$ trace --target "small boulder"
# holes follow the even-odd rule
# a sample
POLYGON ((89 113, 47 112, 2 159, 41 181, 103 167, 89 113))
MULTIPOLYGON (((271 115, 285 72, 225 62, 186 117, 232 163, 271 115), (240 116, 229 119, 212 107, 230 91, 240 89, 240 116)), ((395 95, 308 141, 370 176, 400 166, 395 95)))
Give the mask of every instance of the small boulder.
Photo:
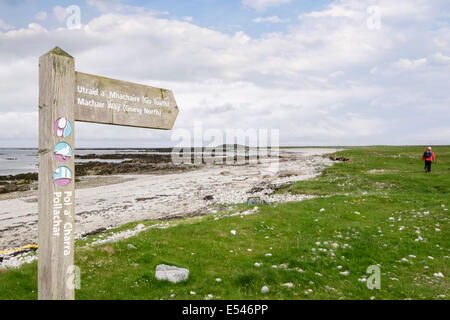
POLYGON ((189 270, 185 268, 180 268, 178 267, 161 264, 156 267, 155 277, 159 280, 167 280, 173 283, 176 283, 187 280, 189 275, 189 270))
POLYGON ((264 293, 269 293, 270 289, 266 286, 263 286, 261 290, 261 293, 266 294, 264 293))
POLYGON ((289 288, 293 288, 294 286, 295 285, 291 282, 287 282, 289 283, 285 283, 281 284, 281 286, 289 288))

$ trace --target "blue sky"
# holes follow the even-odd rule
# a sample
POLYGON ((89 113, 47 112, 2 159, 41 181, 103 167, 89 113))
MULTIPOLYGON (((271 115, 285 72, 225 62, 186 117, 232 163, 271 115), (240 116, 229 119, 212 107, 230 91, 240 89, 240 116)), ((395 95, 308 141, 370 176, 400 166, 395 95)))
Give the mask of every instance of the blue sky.
MULTIPOLYGON (((0 147, 37 147, 38 56, 57 45, 75 56, 76 70, 173 90, 180 110, 174 129, 192 131, 196 123, 206 129, 280 129, 280 144, 286 145, 450 144, 450 130, 450 4, 449 0, 263 0, 121 1, 91 0, 69 1, 0 1, 0 147), (77 29, 68 29, 66 7, 77 5, 81 11, 81 26, 77 29)), ((107 146, 145 147, 174 145, 171 132, 76 123, 76 142, 79 147, 107 146)))
MULTIPOLYGON (((323 8, 333 1, 327 0, 306 0, 290 2, 279 6, 270 6, 262 10, 256 10, 238 0, 154 0, 150 1, 120 1, 124 6, 139 7, 166 13, 168 18, 181 20, 186 17, 192 17, 192 21, 201 26, 215 29, 227 33, 231 33, 237 30, 245 30, 250 36, 257 36, 269 32, 284 32, 289 25, 287 20, 296 21, 298 16, 303 13, 323 8), (287 22, 271 23, 254 23, 253 20, 262 17, 269 17, 276 16, 287 22)), ((82 22, 89 21, 95 17, 101 15, 102 11, 85 1, 65 0, 61 1, 17 0, 1 0, 0 9, 2 20, 16 27, 25 27, 32 21, 37 21, 36 14, 42 11, 49 13, 49 17, 42 25, 46 27, 58 27, 64 24, 50 14, 55 6, 67 7, 74 4, 81 8, 82 16, 82 22)), ((119 1, 109 0, 117 3, 119 1)))

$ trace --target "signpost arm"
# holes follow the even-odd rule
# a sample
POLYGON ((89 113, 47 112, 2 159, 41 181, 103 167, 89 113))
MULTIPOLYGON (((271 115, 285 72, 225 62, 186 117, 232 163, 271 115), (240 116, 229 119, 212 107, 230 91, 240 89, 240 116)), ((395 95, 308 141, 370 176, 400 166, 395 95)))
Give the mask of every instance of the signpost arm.
POLYGON ((54 299, 69 300, 74 299, 73 275, 74 253, 75 179, 74 156, 74 123, 75 75, 74 58, 56 46, 53 50, 40 57, 39 62, 39 168, 38 251, 38 299, 54 299))

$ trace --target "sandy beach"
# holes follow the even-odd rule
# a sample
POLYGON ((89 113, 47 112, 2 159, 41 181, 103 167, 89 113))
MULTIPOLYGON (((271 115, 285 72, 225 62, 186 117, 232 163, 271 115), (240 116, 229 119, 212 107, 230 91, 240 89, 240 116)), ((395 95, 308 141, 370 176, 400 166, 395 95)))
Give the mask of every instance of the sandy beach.
MULTIPOLYGON (((129 222, 153 219, 168 219, 212 213, 219 204, 243 203, 251 196, 259 196, 267 202, 276 202, 299 201, 309 197, 302 195, 277 195, 273 193, 277 186, 311 178, 319 174, 325 168, 334 162, 322 155, 336 152, 336 149, 324 148, 293 148, 280 150, 279 169, 276 174, 271 174, 270 169, 273 164, 274 159, 267 158, 258 164, 234 165, 205 165, 194 170, 164 174, 133 174, 106 176, 93 176, 83 177, 76 190, 76 226, 75 233, 77 238, 100 229, 118 227, 129 222)), ((27 191, 3 195, 0 199, 0 251, 37 243, 37 191, 27 191)))

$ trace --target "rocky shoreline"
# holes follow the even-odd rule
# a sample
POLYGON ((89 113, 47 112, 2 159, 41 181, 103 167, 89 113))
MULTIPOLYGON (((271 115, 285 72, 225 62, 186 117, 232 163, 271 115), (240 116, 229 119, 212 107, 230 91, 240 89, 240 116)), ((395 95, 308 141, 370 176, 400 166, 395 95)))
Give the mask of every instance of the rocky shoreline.
MULTIPOLYGON (((190 158, 190 163, 186 164, 177 164, 173 163, 171 154, 157 154, 141 153, 119 154, 89 154, 76 156, 75 161, 75 170, 76 182, 79 182, 79 177, 88 176, 103 176, 129 174, 150 174, 173 173, 178 173, 198 168, 206 164, 207 161, 217 161, 237 163, 239 156, 228 156, 216 155, 213 153, 206 157, 202 153, 196 154, 192 152, 190 158), (120 162, 97 161, 99 160, 121 160, 126 159, 120 162), (77 160, 93 160, 86 162, 77 162, 77 160)), ((0 176, 0 194, 16 192, 22 192, 37 189, 38 173, 25 173, 14 175, 6 175, 0 176)), ((248 154, 241 157, 248 162, 249 156, 248 154)), ((164 153, 172 149, 164 149, 164 153)))
MULTIPOLYGON (((300 180, 312 178, 321 173, 323 169, 333 164, 329 157, 337 149, 309 148, 293 150, 282 150, 278 158, 270 157, 246 164, 235 163, 190 165, 176 165, 165 158, 166 162, 153 163, 154 159, 146 160, 141 157, 118 163, 83 163, 86 176, 80 176, 75 197, 76 205, 76 236, 80 237, 95 230, 116 228, 129 222, 157 219, 164 220, 208 214, 215 212, 224 206, 246 203, 249 197, 261 198, 266 203, 274 203, 305 200, 313 196, 299 194, 277 193, 278 189, 300 180), (123 171, 127 173, 107 175, 123 171), (106 175, 94 175, 101 172, 106 175)), ((37 216, 38 194, 35 190, 0 195, 0 250, 15 248, 37 243, 37 216)))
MULTIPOLYGON (((75 173, 76 177, 105 175, 128 174, 148 174, 164 172, 182 172, 190 169, 194 166, 186 165, 173 165, 170 155, 138 154, 104 154, 100 155, 94 154, 77 156, 75 160, 75 173), (107 162, 95 161, 97 159, 108 160, 127 159, 131 159, 118 162, 107 162), (77 162, 77 159, 91 159, 94 161, 84 162, 77 162)), ((6 175, 0 176, 0 194, 16 192, 22 192, 37 189, 38 172, 31 172, 14 175, 6 175)))

